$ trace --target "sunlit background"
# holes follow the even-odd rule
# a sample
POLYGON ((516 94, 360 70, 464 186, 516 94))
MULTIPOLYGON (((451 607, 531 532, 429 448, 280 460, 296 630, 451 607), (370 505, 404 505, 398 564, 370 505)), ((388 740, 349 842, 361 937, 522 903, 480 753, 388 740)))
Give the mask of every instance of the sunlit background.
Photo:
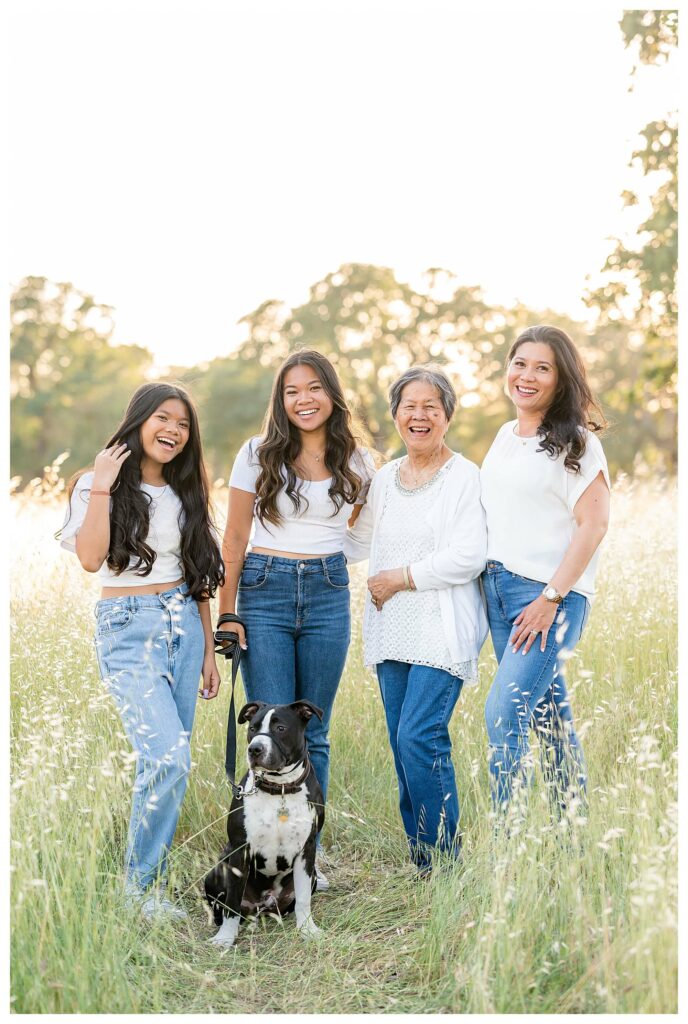
MULTIPOLYGON (((294 345, 311 344, 331 354, 375 444, 388 453, 394 444, 380 396, 390 375, 414 358, 440 358, 455 372, 463 409, 494 404, 488 421, 457 425, 455 441, 479 459, 504 409, 497 379, 504 347, 523 322, 560 316, 580 342, 595 336, 590 359, 613 420, 642 415, 624 450, 612 440, 612 462, 631 470, 639 448, 644 462, 673 465, 673 333, 662 328, 662 351, 637 355, 647 336, 637 272, 627 274, 628 295, 610 289, 610 275, 601 273, 615 240, 638 247, 638 227, 652 215, 651 198, 672 173, 629 162, 646 124, 664 119, 677 105, 677 59, 654 23, 622 30, 623 9, 605 4, 498 8, 440 3, 92 3, 15 3, 12 21, 11 280, 17 290, 26 276, 71 284, 76 294, 62 295, 67 310, 87 296, 112 310, 90 312, 87 326, 118 346, 140 346, 147 354, 99 362, 91 348, 68 407, 51 412, 48 398, 29 408, 35 389, 67 394, 77 343, 64 351, 44 333, 16 355, 13 377, 15 432, 12 472, 26 478, 68 448, 67 470, 90 458, 141 376, 184 376, 200 400, 213 469, 223 474, 243 431, 258 429, 275 363, 294 345), (635 379, 633 406, 619 407, 616 368, 635 379), (600 306, 588 297, 604 287, 615 314, 600 319, 600 306), (69 436, 75 406, 83 412, 78 436, 69 436), (267 371, 258 382, 254 360, 267 371), (635 387, 644 373, 651 387, 635 387)), ((651 282, 644 309, 662 312, 671 277, 651 282)), ((20 320, 37 301, 44 314, 53 292, 47 284, 19 300, 20 320)), ((657 233, 659 247, 667 248, 665 225, 657 233)))
POLYGON ((530 5, 428 0, 12 0, 10 48, 11 477, 11 695, 11 844, 11 1008, 17 1013, 424 1013, 655 1014, 677 1012, 677 711, 676 544, 677 302, 677 21, 671 10, 624 11, 602 0, 530 5), (229 470, 240 443, 260 428, 276 366, 296 346, 314 346, 332 358, 367 440, 385 458, 400 452, 385 398, 389 380, 410 362, 440 361, 450 373, 460 401, 447 440, 477 463, 512 410, 502 387, 505 354, 526 324, 557 323, 574 336, 610 424, 602 439, 613 477, 612 513, 590 625, 566 669, 590 768, 590 816, 573 813, 564 832, 550 821, 547 788, 537 781, 526 819, 516 818, 507 846, 496 843, 489 808, 483 703, 495 665, 489 643, 481 655, 482 687, 462 695, 452 722, 466 855, 458 871, 419 882, 409 876, 377 683, 362 666, 360 629, 366 566, 352 567, 353 640, 333 722, 333 781, 325 842, 333 888, 316 908, 325 941, 301 953, 290 929, 271 920, 241 939, 235 957, 219 962, 195 891, 222 843, 227 791, 223 759, 229 687, 196 717, 193 773, 171 861, 191 921, 150 931, 123 908, 118 876, 133 760, 114 708, 96 675, 91 636, 98 581, 53 539, 64 517, 66 478, 93 461, 138 384, 149 378, 182 380, 198 405, 218 524, 222 528, 229 470))

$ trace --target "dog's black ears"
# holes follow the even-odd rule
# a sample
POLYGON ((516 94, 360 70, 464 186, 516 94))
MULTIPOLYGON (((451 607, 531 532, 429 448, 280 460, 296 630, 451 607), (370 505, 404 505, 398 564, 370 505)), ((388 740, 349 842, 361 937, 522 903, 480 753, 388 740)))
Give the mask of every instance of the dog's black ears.
POLYGON ((237 720, 239 724, 241 724, 252 719, 259 710, 267 706, 266 702, 259 702, 250 702, 244 705, 240 711, 237 720))
POLYGON ((304 700, 295 702, 289 705, 292 708, 305 720, 309 721, 314 714, 315 714, 321 722, 324 714, 323 710, 312 703, 304 700))

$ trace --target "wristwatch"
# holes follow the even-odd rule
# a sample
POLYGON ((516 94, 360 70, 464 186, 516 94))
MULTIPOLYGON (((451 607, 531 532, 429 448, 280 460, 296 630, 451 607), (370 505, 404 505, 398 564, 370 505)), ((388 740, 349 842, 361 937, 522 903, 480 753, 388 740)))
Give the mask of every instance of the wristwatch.
POLYGON ((559 605, 563 600, 563 596, 551 585, 546 585, 542 592, 542 596, 548 601, 559 605))

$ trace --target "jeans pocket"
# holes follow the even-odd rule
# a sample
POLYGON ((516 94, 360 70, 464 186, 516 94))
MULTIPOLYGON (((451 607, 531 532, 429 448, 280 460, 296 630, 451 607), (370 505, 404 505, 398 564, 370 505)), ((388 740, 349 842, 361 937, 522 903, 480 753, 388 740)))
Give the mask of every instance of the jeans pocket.
POLYGON ((538 589, 540 594, 546 585, 541 582, 510 571, 512 570, 505 570, 512 578, 520 584, 533 588, 538 589))
POLYGON ((251 590, 260 588, 266 583, 269 573, 267 564, 257 567, 249 565, 243 568, 239 581, 239 589, 246 590, 251 590))
POLYGON ((131 622, 134 616, 134 612, 129 608, 123 607, 107 608, 97 614, 96 636, 103 636, 124 630, 131 622))
POLYGON ((325 581, 334 589, 346 589, 349 585, 349 575, 346 563, 329 569, 326 566, 324 572, 325 581))

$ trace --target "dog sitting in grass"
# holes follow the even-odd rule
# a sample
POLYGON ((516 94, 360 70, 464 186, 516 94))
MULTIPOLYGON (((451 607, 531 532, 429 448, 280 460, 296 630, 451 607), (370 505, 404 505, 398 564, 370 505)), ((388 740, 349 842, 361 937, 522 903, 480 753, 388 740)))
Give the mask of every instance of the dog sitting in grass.
POLYGON ((227 822, 228 842, 217 865, 205 877, 205 895, 219 930, 212 940, 215 944, 229 947, 235 943, 242 918, 266 912, 282 915, 295 911, 297 930, 308 939, 321 934, 311 917, 311 898, 316 886, 315 868, 316 838, 325 821, 322 792, 308 755, 305 730, 313 714, 322 720, 323 711, 308 701, 298 701, 287 705, 271 705, 260 702, 248 702, 239 712, 238 723, 248 722, 248 770, 241 781, 238 794, 233 798, 227 822))

